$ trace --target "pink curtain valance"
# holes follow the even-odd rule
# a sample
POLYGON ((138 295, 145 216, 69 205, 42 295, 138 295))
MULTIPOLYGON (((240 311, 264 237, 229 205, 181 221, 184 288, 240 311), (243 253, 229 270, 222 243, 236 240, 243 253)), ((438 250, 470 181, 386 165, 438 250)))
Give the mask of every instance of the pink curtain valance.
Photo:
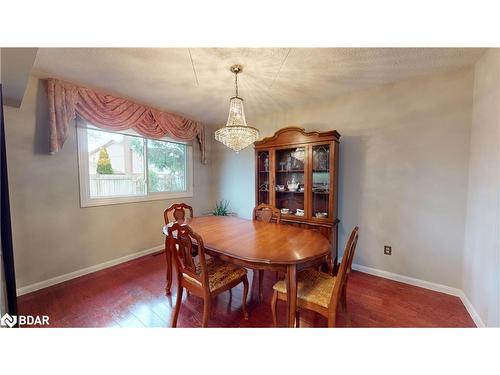
POLYGON ((61 149, 68 135, 71 121, 75 119, 77 114, 96 126, 105 129, 118 131, 132 128, 140 134, 149 138, 160 138, 166 136, 181 140, 191 140, 198 138, 201 151, 201 163, 206 164, 205 143, 205 130, 203 124, 178 115, 158 110, 132 101, 54 79, 47 79, 47 86, 49 109, 50 143, 50 153, 54 154, 61 149))

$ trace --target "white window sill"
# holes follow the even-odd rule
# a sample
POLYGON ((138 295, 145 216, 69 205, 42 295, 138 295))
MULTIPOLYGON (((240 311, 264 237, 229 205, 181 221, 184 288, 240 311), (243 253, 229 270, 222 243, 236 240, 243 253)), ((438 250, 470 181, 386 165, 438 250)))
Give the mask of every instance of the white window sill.
POLYGON ((162 200, 170 200, 180 198, 188 198, 193 197, 193 192, 178 192, 176 193, 163 193, 151 194, 147 196, 135 196, 117 197, 86 199, 82 199, 80 203, 81 208, 112 205, 134 203, 153 201, 162 200))

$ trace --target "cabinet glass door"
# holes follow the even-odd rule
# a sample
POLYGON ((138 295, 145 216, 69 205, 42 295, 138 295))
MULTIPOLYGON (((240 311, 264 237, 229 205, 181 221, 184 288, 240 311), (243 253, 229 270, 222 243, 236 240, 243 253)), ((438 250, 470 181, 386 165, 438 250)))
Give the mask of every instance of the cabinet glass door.
POLYGON ((313 146, 312 175, 312 216, 319 219, 325 218, 329 218, 331 214, 329 211, 330 209, 330 193, 329 195, 330 187, 330 175, 332 172, 330 162, 330 144, 321 145, 313 146))
POLYGON ((258 189, 257 196, 257 203, 259 204, 263 203, 266 204, 270 204, 269 183, 269 160, 269 151, 258 151, 257 166, 257 185, 258 189))
POLYGON ((305 147, 297 147, 295 148, 276 150, 275 165, 275 201, 276 207, 280 209, 283 215, 293 215, 299 217, 304 217, 304 169, 305 147))

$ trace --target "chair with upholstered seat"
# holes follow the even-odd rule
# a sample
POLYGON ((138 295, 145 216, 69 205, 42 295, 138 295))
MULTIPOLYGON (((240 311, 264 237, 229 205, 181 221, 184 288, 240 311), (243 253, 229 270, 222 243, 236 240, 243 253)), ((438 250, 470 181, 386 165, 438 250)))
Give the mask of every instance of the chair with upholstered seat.
MULTIPOLYGON (((252 217, 254 221, 260 221, 264 222, 280 224, 281 216, 281 211, 277 208, 271 205, 261 203, 253 209, 253 213, 252 217)), ((262 292, 263 285, 263 281, 264 273, 263 269, 258 271, 259 285, 259 301, 262 302, 263 296, 263 290, 262 292)), ((279 273, 276 273, 277 278, 279 273)))
POLYGON ((202 326, 207 327, 210 314, 211 299, 215 296, 223 292, 231 289, 241 283, 243 283, 243 287, 242 308, 245 320, 249 318, 246 307, 246 302, 248 291, 248 282, 246 269, 239 267, 216 258, 210 258, 206 257, 203 239, 190 228, 187 224, 176 222, 168 225, 168 242, 177 271, 177 295, 174 313, 172 323, 172 327, 176 327, 184 288, 189 292, 204 299, 203 321, 202 326), (197 260, 195 260, 193 249, 194 244, 197 248, 197 260))
MULTIPOLYGON (((311 310, 324 316, 328 319, 328 327, 335 327, 336 323, 336 314, 339 301, 347 317, 346 292, 347 272, 350 267, 359 236, 358 227, 355 227, 352 232, 346 245, 342 261, 336 276, 335 276, 312 269, 308 269, 300 272, 297 278, 297 304, 298 308, 311 310)), ((277 327, 277 300, 287 301, 287 295, 285 280, 281 280, 272 287, 274 291, 271 306, 274 326, 277 327)), ((299 314, 297 312, 297 323, 299 314)))
MULTIPOLYGON (((186 221, 186 211, 189 211, 190 215, 190 218, 193 218, 193 208, 185 203, 174 203, 164 210, 164 218, 165 226, 172 222, 179 221, 186 221)), ((165 238, 165 243, 166 271, 166 285, 165 289, 167 296, 170 292, 172 281, 172 255, 168 248, 167 243, 167 238, 165 238)))

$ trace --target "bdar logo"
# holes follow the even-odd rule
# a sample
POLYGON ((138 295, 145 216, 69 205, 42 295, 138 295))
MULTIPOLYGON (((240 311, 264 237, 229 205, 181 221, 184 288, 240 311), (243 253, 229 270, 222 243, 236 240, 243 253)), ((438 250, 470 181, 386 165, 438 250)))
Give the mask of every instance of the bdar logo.
POLYGON ((17 322, 17 318, 16 316, 12 316, 7 313, 5 315, 1 317, 0 321, 0 325, 5 327, 6 326, 10 327, 11 328, 15 326, 17 322))
POLYGON ((50 325, 49 321, 49 317, 45 315, 40 316, 38 315, 34 316, 30 315, 9 315, 7 312, 0 320, 0 326, 7 327, 11 328, 17 325, 22 326, 29 325, 27 326, 40 325, 50 325))

